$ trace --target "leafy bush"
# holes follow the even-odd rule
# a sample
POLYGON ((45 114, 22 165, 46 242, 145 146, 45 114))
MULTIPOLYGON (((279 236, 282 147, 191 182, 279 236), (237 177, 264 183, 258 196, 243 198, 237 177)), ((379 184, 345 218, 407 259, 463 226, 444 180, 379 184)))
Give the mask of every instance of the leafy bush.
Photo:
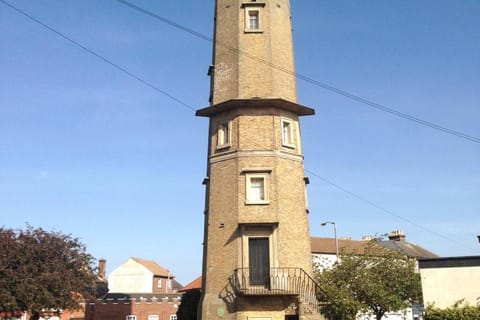
POLYGON ((474 306, 469 305, 462 302, 464 301, 459 301, 449 308, 445 309, 440 309, 433 306, 428 306, 426 310, 425 320, 480 320, 480 305, 474 306))

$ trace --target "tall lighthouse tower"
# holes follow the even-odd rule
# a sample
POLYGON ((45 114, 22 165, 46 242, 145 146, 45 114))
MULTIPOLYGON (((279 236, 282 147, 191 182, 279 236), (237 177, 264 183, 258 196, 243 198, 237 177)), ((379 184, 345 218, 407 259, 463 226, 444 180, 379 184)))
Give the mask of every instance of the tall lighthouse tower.
POLYGON ((215 34, 213 64, 209 71, 211 78, 211 106, 196 111, 197 116, 209 117, 209 133, 204 236, 203 283, 200 312, 202 320, 226 319, 245 320, 272 320, 319 319, 318 304, 315 298, 315 283, 311 277, 312 268, 306 194, 306 179, 304 174, 299 117, 314 114, 313 109, 297 104, 289 0, 216 0, 215 13, 215 34))

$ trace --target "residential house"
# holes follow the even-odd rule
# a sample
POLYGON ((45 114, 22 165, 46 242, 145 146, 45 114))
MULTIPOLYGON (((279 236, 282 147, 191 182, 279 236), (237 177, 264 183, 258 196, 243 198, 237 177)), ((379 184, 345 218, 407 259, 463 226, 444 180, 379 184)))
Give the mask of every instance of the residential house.
POLYGON ((433 304, 436 308, 445 308, 449 307, 462 300, 465 304, 474 305, 480 302, 480 256, 467 256, 465 257, 451 257, 420 259, 419 264, 423 293, 423 299, 425 305, 433 304))
MULTIPOLYGON (((337 259, 336 254, 337 250, 336 243, 338 243, 338 251, 349 254, 363 254, 367 242, 374 238, 370 236, 366 236, 359 240, 353 240, 350 238, 341 238, 337 239, 333 238, 315 237, 311 237, 312 256, 315 262, 320 263, 322 268, 331 268, 337 259)), ((388 236, 388 240, 383 240, 379 241, 379 244, 388 249, 399 251, 410 257, 417 259, 436 258, 439 256, 418 245, 406 241, 406 235, 400 230, 393 230, 388 236)))
MULTIPOLYGON (((374 238, 370 236, 366 236, 361 241, 344 238, 337 239, 333 238, 329 238, 311 237, 312 257, 315 265, 319 270, 331 268, 338 259, 337 252, 349 254, 363 254, 368 241, 374 238)), ((437 255, 418 245, 410 243, 406 241, 406 235, 400 230, 394 230, 388 236, 388 240, 382 240, 378 243, 384 247, 391 250, 399 251, 417 261, 417 267, 419 259, 432 258, 437 258, 437 255)), ((409 308, 396 312, 392 312, 385 315, 384 318, 390 320, 409 320, 420 319, 420 311, 417 307, 416 309, 409 308)), ((366 314, 360 314, 358 317, 359 320, 372 320, 376 317, 366 314)))
POLYGON ((86 320, 176 320, 176 313, 180 304, 182 293, 178 291, 182 286, 175 279, 174 275, 168 270, 162 267, 153 261, 136 258, 130 258, 111 273, 109 277, 109 292, 94 302, 90 303, 87 309, 86 320))

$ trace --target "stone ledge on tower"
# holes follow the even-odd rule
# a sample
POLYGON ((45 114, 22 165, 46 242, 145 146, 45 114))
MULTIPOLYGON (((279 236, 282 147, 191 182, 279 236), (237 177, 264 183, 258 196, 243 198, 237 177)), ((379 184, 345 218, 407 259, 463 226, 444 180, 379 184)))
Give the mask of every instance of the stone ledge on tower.
POLYGON ((243 108, 260 109, 264 110, 266 108, 279 109, 291 112, 300 116, 315 115, 315 110, 311 108, 279 98, 254 98, 252 99, 232 99, 224 102, 200 109, 196 111, 196 116, 200 116, 209 117, 221 112, 229 111, 234 109, 243 108))

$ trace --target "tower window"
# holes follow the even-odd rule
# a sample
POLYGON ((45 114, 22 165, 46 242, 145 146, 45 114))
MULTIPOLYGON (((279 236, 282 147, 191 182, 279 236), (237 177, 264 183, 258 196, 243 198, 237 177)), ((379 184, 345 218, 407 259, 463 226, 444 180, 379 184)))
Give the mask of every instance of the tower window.
POLYGON ((290 148, 294 148, 295 146, 295 135, 294 124, 293 122, 286 119, 282 119, 281 121, 282 139, 282 145, 290 148))
POLYGON ((247 29, 250 30, 258 30, 260 29, 259 12, 258 10, 249 10, 247 11, 248 15, 248 22, 247 29))
POLYGON ((250 1, 252 2, 243 2, 241 7, 245 9, 245 32, 262 32, 261 28, 262 24, 261 17, 262 19, 262 10, 265 6, 265 2, 250 1))
POLYGON ((265 199, 265 179, 262 177, 252 177, 250 180, 250 200, 255 201, 264 201, 265 199))
POLYGON ((268 178, 267 180, 268 175, 265 173, 246 173, 246 204, 269 204, 268 197, 268 178))
POLYGON ((218 125, 217 132, 217 148, 225 148, 230 146, 230 126, 229 122, 223 122, 218 125))

